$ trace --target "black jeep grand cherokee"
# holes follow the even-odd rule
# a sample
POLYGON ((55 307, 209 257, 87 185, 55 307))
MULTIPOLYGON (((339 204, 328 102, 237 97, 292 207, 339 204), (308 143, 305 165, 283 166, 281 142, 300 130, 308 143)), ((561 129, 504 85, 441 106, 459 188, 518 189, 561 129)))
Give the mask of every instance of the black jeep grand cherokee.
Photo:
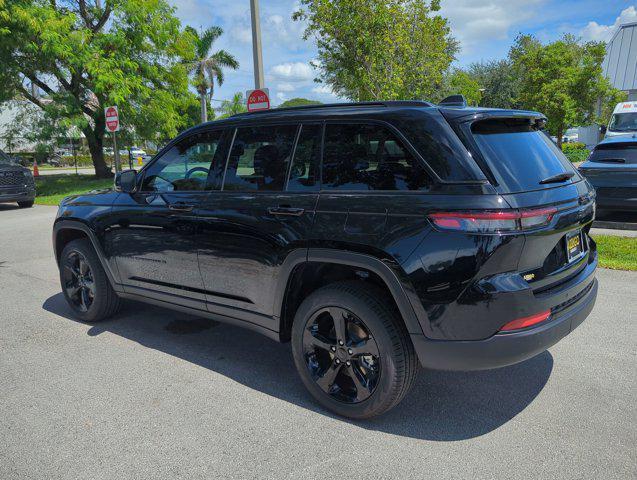
POLYGON ((484 109, 420 102, 385 102, 315 106, 237 115, 226 120, 203 124, 180 134, 138 173, 129 170, 118 177, 115 190, 70 197, 61 204, 52 234, 64 295, 80 320, 100 321, 116 313, 123 298, 139 300, 249 328, 278 341, 291 341, 295 364, 307 389, 323 406, 348 417, 365 418, 385 412, 399 403, 414 381, 418 363, 433 369, 473 370, 494 368, 523 361, 547 349, 578 326, 592 310, 597 294, 595 242, 588 236, 595 209, 594 192, 541 129, 546 119, 536 112, 484 109))
POLYGON ((0 150, 0 203, 11 203, 16 202, 20 208, 29 208, 33 206, 35 197, 35 183, 31 171, 27 168, 22 166, 16 161, 0 150))

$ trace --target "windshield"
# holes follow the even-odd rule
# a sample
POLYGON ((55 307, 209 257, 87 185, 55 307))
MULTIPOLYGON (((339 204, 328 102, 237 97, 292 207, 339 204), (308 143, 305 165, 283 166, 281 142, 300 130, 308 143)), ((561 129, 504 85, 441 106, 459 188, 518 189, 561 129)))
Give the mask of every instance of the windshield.
POLYGON ((571 183, 578 180, 577 175, 570 180, 558 183, 540 184, 542 180, 561 174, 574 172, 572 165, 550 138, 527 119, 491 119, 473 123, 471 130, 481 153, 498 183, 504 191, 511 193, 536 190, 571 183))
POLYGON ((0 151, 0 165, 14 165, 17 163, 12 159, 5 153, 1 150, 0 151))
POLYGON ((637 130, 637 112, 630 113, 621 113, 613 114, 608 128, 609 131, 621 132, 628 131, 633 131, 637 130))

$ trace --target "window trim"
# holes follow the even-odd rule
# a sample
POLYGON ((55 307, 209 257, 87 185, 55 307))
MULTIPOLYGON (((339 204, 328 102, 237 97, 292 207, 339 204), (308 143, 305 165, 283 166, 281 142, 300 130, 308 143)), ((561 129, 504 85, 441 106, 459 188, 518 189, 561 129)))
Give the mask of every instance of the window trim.
MULTIPOLYGON (((211 189, 197 190, 188 190, 168 192, 159 192, 148 190, 142 190, 147 173, 149 169, 169 152, 174 147, 181 142, 194 136, 204 134, 215 132, 220 132, 220 140, 218 146, 222 145, 224 133, 227 127, 223 126, 212 128, 205 128, 194 131, 188 134, 183 134, 176 137, 165 146, 154 156, 152 160, 141 168, 138 173, 139 179, 139 183, 137 193, 144 194, 159 194, 164 193, 176 194, 184 192, 187 193, 208 193, 212 191, 211 189)), ((209 183, 207 177, 205 184, 206 188, 209 183)), ((210 166, 212 169, 212 160, 210 166)))
POLYGON ((323 127, 323 133, 321 145, 321 177, 319 193, 332 195, 337 194, 358 194, 362 193, 369 194, 428 194, 433 189, 421 190, 351 190, 325 189, 323 179, 324 151, 325 137, 329 124, 351 125, 378 125, 387 128, 391 132, 402 142, 404 147, 409 151, 431 177, 432 185, 440 183, 447 183, 438 176, 404 135, 393 125, 387 121, 374 119, 355 119, 357 120, 325 119, 323 127))
POLYGON ((320 192, 322 184, 323 145, 325 128, 325 121, 308 121, 299 121, 299 128, 295 142, 290 164, 289 163, 284 192, 298 194, 310 194, 314 193, 317 194, 320 192), (317 184, 318 188, 309 189, 305 191, 301 190, 289 190, 289 182, 292 168, 294 161, 299 140, 304 126, 319 126, 321 130, 320 135, 318 158, 318 175, 317 184))

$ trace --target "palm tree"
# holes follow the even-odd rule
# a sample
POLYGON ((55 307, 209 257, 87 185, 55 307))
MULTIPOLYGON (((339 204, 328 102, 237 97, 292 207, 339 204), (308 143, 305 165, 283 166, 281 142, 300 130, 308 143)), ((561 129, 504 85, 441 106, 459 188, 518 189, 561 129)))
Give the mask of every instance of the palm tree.
POLYGON ((189 26, 185 29, 195 37, 195 46, 196 58, 188 66, 189 70, 194 77, 193 83, 200 97, 201 107, 201 122, 207 122, 207 110, 206 95, 212 97, 214 89, 215 80, 220 87, 223 83, 224 79, 223 67, 227 67, 236 70, 240 65, 234 56, 224 50, 220 50, 212 54, 210 52, 215 41, 221 36, 223 32, 222 28, 214 26, 200 32, 189 26))
POLYGON ((240 113, 247 111, 246 103, 244 97, 243 93, 238 92, 233 95, 232 99, 223 101, 220 109, 222 113, 220 118, 224 118, 240 113))

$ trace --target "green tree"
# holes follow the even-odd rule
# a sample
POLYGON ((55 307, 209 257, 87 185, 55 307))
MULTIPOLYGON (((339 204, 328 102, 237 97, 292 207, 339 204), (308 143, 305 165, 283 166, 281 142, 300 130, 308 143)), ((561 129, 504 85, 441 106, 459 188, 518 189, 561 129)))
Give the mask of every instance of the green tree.
POLYGON ((477 80, 471 75, 462 69, 456 68, 449 72, 444 78, 444 82, 443 87, 439 93, 433 97, 433 101, 439 101, 448 95, 461 94, 465 97, 468 105, 477 106, 480 102, 482 96, 481 87, 477 80))
POLYGON ((292 98, 281 103, 278 108, 283 108, 300 106, 309 105, 314 105, 321 104, 322 102, 314 100, 303 98, 292 98))
POLYGON ((600 121, 596 102, 617 96, 617 92, 603 74, 601 65, 606 53, 604 42, 579 42, 574 36, 566 35, 557 41, 544 45, 532 35, 519 35, 512 48, 509 55, 520 81, 519 103, 523 108, 537 110, 545 114, 548 119, 548 131, 557 137, 558 144, 561 148, 563 132, 571 126, 595 123, 600 121))
POLYGON ((102 2, 34 0, 0 0, 0 101, 20 95, 39 107, 52 123, 63 121, 66 126, 77 125, 85 135, 97 175, 104 178, 110 175, 103 153, 105 130, 104 106, 118 105, 123 124, 134 130, 138 136, 149 139, 175 135, 183 123, 183 102, 188 101, 188 74, 185 62, 194 59, 194 40, 191 34, 182 30, 173 8, 164 0, 106 0, 102 2), (35 84, 48 98, 43 99, 33 95, 26 87, 27 81, 35 84))
POLYGON ((223 68, 237 69, 240 65, 234 56, 224 50, 219 50, 211 54, 211 50, 215 41, 222 35, 223 31, 220 27, 213 26, 200 33, 195 29, 191 27, 186 27, 186 29, 195 39, 195 46, 196 58, 188 64, 189 69, 194 78, 193 83, 200 97, 201 118, 201 122, 205 122, 208 120, 206 98, 207 94, 211 98, 213 94, 215 81, 220 86, 223 84, 224 78, 223 68))
POLYGON ((365 2, 358 0, 301 0, 301 6, 293 15, 293 19, 307 22, 304 38, 314 37, 318 50, 318 60, 315 65, 319 71, 319 81, 330 86, 336 95, 357 101, 390 99, 423 99, 433 97, 442 87, 444 77, 458 50, 458 44, 451 35, 447 20, 436 13, 440 8, 440 1, 408 0, 369 0, 365 2))
POLYGON ((470 65, 468 72, 480 86, 483 90, 479 106, 484 107, 510 109, 514 109, 519 108, 517 101, 519 94, 520 82, 520 78, 514 68, 513 63, 510 59, 503 59, 499 60, 492 60, 484 62, 474 63, 470 65))
POLYGON ((246 101, 242 92, 236 92, 230 100, 224 100, 221 105, 220 109, 222 113, 218 118, 221 119, 247 111, 246 101))

